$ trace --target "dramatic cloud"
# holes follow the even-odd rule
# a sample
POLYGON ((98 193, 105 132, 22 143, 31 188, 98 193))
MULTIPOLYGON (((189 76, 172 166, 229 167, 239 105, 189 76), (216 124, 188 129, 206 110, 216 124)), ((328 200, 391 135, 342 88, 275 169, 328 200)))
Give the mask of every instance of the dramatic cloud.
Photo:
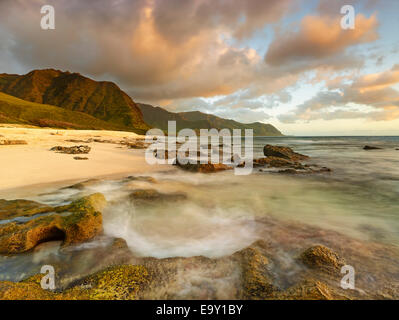
POLYGON ((264 60, 271 65, 278 65, 300 61, 316 60, 335 55, 342 52, 350 46, 362 43, 374 41, 378 37, 376 32, 377 20, 375 15, 367 18, 359 13, 356 17, 356 28, 353 30, 345 30, 341 28, 340 21, 341 17, 319 16, 305 16, 301 22, 300 29, 297 31, 281 33, 277 35, 271 44, 264 60))
POLYGON ((323 119, 327 120, 336 119, 366 118, 372 120, 393 120, 399 118, 399 92, 390 86, 399 83, 399 65, 395 65, 392 69, 380 73, 365 75, 355 79, 351 85, 346 85, 336 86, 330 91, 324 91, 320 92, 313 98, 298 106, 293 112, 279 117, 280 120, 288 123, 300 120, 311 121, 309 120, 323 119), (366 106, 366 109, 360 106, 366 106))

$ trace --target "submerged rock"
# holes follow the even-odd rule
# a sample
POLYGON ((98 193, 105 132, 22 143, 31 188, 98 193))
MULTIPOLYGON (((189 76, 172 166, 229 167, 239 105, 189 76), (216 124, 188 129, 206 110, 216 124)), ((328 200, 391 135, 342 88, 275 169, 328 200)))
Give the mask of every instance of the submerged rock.
POLYGON ((269 145, 265 145, 263 151, 265 156, 269 157, 274 157, 286 159, 293 161, 307 160, 310 157, 294 152, 291 148, 287 147, 269 145))
POLYGON ((322 245, 317 245, 312 247, 311 247, 306 250, 301 254, 300 259, 305 265, 311 268, 318 269, 325 271, 339 271, 342 266, 345 265, 345 260, 339 256, 339 255, 329 248, 322 245))
POLYGON ((79 146, 66 147, 60 146, 56 146, 50 149, 50 151, 55 151, 59 153, 72 154, 87 154, 91 151, 91 147, 83 145, 81 145, 79 146))
POLYGON ((32 216, 30 220, 22 222, 18 221, 11 221, 0 226, 0 254, 13 254, 25 252, 46 241, 61 240, 64 246, 75 243, 83 242, 91 239, 102 232, 102 215, 100 211, 106 206, 106 200, 102 194, 97 193, 80 199, 68 205, 60 207, 53 208, 54 212, 46 215, 32 216))
POLYGON ((134 191, 129 195, 130 199, 136 201, 134 202, 138 204, 155 202, 155 203, 163 201, 176 201, 183 200, 187 198, 187 195, 183 193, 171 193, 167 194, 165 193, 161 193, 154 189, 139 189, 134 191))
POLYGON ((86 188, 100 183, 102 181, 98 179, 90 179, 88 180, 74 184, 75 185, 68 186, 62 189, 75 189, 82 190, 86 188))

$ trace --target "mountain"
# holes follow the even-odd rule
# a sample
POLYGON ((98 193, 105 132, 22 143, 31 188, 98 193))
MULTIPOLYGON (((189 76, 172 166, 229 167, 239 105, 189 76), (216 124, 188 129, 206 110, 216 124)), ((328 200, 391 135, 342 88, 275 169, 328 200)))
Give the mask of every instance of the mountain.
POLYGON ((282 133, 273 126, 269 124, 265 124, 258 122, 247 124, 240 123, 236 121, 222 118, 212 115, 203 113, 198 111, 173 113, 159 107, 155 107, 147 104, 136 103, 141 110, 145 122, 151 126, 157 128, 167 131, 168 121, 176 121, 177 130, 180 130, 184 128, 188 128, 196 130, 203 129, 209 129, 214 128, 219 130, 225 128, 232 130, 233 129, 253 129, 254 136, 282 136, 282 133))
POLYGON ((45 70, 34 70, 25 75, 20 75, 0 74, 0 91, 12 96, 31 102, 55 106, 72 111, 87 114, 100 120, 119 130, 134 131, 140 133, 145 133, 149 128, 145 123, 141 112, 135 102, 114 83, 105 81, 98 82, 83 76, 77 73, 64 72, 57 70, 47 69, 45 70))
POLYGON ((69 129, 118 130, 122 129, 117 125, 115 125, 78 111, 72 111, 59 107, 31 102, 14 97, 0 92, 0 123, 24 124, 45 127, 52 127, 69 129))

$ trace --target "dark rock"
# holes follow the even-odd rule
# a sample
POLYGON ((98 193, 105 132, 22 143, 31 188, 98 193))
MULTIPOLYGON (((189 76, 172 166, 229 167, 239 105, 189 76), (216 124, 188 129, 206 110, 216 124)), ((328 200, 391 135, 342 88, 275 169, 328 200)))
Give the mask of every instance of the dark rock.
POLYGON ((50 149, 50 151, 55 151, 59 153, 72 154, 87 154, 91 151, 91 147, 83 145, 81 145, 79 146, 66 147, 60 146, 56 146, 50 149))
POLYGON ((77 156, 73 158, 76 160, 89 160, 89 158, 85 157, 79 157, 77 156))
POLYGON ((263 151, 264 151, 264 155, 268 157, 273 157, 282 158, 294 161, 298 161, 305 160, 309 159, 309 157, 295 152, 290 148, 289 147, 285 147, 269 145, 265 145, 263 151))
POLYGON ((372 146, 367 145, 363 147, 363 150, 379 150, 383 148, 372 146))

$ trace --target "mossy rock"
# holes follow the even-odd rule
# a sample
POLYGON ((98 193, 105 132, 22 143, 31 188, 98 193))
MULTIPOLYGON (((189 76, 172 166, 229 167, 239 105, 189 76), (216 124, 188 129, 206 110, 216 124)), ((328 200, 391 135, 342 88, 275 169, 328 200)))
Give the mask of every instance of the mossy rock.
POLYGON ((35 217, 23 223, 16 221, 12 221, 6 224, 0 226, 0 254, 13 254, 25 252, 33 248, 43 242, 57 240, 62 240, 64 245, 83 242, 91 239, 102 232, 102 217, 101 210, 106 206, 106 200, 102 194, 98 193, 80 199, 68 205, 60 207, 52 208, 55 213, 44 216, 35 217))
POLYGON ((23 281, 16 283, 8 281, 0 281, 0 300, 133 300, 137 298, 139 292, 149 281, 149 274, 145 267, 138 265, 122 265, 111 267, 96 273, 85 278, 69 288, 61 292, 56 292, 42 289, 40 284, 41 280, 44 275, 40 274, 35 275, 23 281))
POLYGON ((342 266, 346 264, 344 259, 342 258, 335 252, 329 248, 322 245, 317 245, 312 247, 311 247, 306 250, 300 255, 299 259, 308 267, 313 269, 317 269, 328 272, 339 272, 342 266))

